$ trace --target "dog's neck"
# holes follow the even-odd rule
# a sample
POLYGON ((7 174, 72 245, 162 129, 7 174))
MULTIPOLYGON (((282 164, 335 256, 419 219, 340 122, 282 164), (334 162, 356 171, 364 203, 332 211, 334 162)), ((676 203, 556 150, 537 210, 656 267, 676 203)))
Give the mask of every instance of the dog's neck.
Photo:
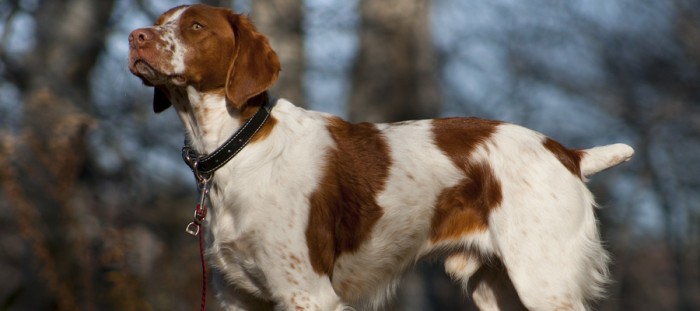
POLYGON ((204 93, 200 92, 190 85, 184 88, 171 89, 169 94, 173 94, 170 99, 180 118, 185 128, 188 141, 192 148, 200 154, 209 154, 226 141, 242 124, 241 119, 242 113, 228 105, 223 90, 204 93))

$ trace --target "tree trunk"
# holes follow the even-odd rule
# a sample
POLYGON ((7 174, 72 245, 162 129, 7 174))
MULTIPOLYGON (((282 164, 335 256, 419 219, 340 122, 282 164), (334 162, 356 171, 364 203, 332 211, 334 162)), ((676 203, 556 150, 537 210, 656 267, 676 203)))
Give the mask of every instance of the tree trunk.
MULTIPOLYGON (((359 37, 359 51, 352 73, 352 88, 349 101, 348 116, 351 121, 385 122, 436 117, 440 112, 441 94, 438 75, 439 63, 433 46, 429 22, 432 4, 431 0, 390 0, 382 1, 360 0, 361 23, 359 37)), ((443 306, 465 309, 463 295, 459 287, 450 282, 439 265, 421 264, 405 278, 397 294, 398 299, 386 310, 444 310, 443 306)))
POLYGON ((431 39, 429 18, 432 4, 430 0, 391 0, 381 1, 361 0, 360 4, 361 18, 359 54, 352 72, 352 87, 349 106, 349 120, 379 122, 434 117, 439 113, 441 99, 438 78, 438 63, 431 39))
POLYGON ((260 32, 267 36, 273 49, 276 51, 282 66, 282 70, 278 81, 272 90, 273 96, 288 99, 297 105, 304 106, 305 100, 303 84, 303 70, 305 62, 304 53, 302 27, 303 12, 302 7, 302 1, 296 0, 273 0, 271 1, 252 1, 251 18, 260 32))

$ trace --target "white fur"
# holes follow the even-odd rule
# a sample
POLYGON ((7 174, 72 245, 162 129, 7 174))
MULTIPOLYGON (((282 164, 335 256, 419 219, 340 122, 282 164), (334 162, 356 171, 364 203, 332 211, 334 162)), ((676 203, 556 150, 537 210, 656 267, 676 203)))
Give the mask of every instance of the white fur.
POLYGON ((489 227, 496 256, 502 261, 524 305, 532 310, 566 309, 583 310, 585 301, 600 294, 600 287, 607 279, 608 256, 600 244, 594 214, 594 202, 591 194, 580 179, 569 172, 542 144, 544 137, 540 134, 515 125, 502 125, 485 147, 478 149, 474 160, 488 161, 501 182, 504 199, 500 207, 491 214, 489 227))
POLYGON ((186 68, 185 63, 185 56, 187 52, 187 45, 180 40, 178 25, 178 21, 183 12, 188 8, 186 7, 182 7, 173 12, 161 25, 152 27, 159 33, 164 44, 158 44, 157 48, 161 50, 169 50, 172 54, 172 58, 170 58, 168 63, 171 68, 164 68, 168 73, 170 75, 179 75, 184 73, 186 68))
MULTIPOLYGON (((567 170, 543 143, 546 138, 539 133, 511 124, 497 125, 496 132, 470 154, 468 161, 488 164, 502 188, 502 201, 488 216, 487 229, 451 240, 431 241, 430 233, 435 206, 440 192, 467 177, 436 144, 430 120, 376 125, 389 148, 391 163, 384 189, 375 197, 384 214, 372 228, 368 239, 354 252, 342 253, 335 262, 332 278, 314 271, 305 234, 310 214, 309 198, 318 187, 326 166, 325 154, 336 145, 327 127, 330 115, 299 108, 285 100, 279 100, 271 113, 277 123, 267 137, 251 143, 213 176, 210 194, 211 210, 205 223, 208 262, 212 266, 221 304, 227 310, 319 310, 379 309, 392 296, 402 274, 418 260, 429 255, 446 255, 446 271, 463 285, 482 309, 491 310, 525 306, 531 310, 584 310, 586 301, 600 295, 607 278, 608 257, 600 242, 595 218, 593 197, 581 179, 567 170)), ((231 136, 240 125, 238 112, 228 109, 223 95, 200 93, 194 87, 170 85, 167 92, 184 125, 191 144, 201 154, 210 153, 231 136)), ((633 151, 625 144, 584 150, 580 168, 586 176, 629 159, 633 151)), ((187 46, 179 40, 176 23, 184 8, 173 13, 164 24, 156 27, 162 40, 175 45, 169 61, 176 75, 186 71, 184 56, 187 46)))
POLYGON ((585 150, 585 156, 582 160, 581 165, 582 176, 590 176, 598 172, 614 166, 625 161, 629 161, 634 153, 634 151, 630 146, 623 144, 614 144, 610 145, 597 147, 585 150))
MULTIPOLYGON (((377 199, 384 212, 369 239, 354 254, 343 254, 337 260, 332 283, 327 276, 317 274, 311 267, 305 233, 309 210, 308 198, 318 185, 324 165, 323 155, 334 144, 326 128, 328 115, 301 109, 284 100, 279 100, 271 115, 278 121, 268 137, 247 147, 233 160, 216 172, 210 198, 213 207, 207 225, 209 261, 223 277, 224 292, 246 292, 245 297, 275 301, 285 311, 299 306, 313 310, 340 310, 350 304, 361 309, 378 309, 392 296, 403 272, 423 256, 443 249, 471 255, 470 267, 455 271, 457 264, 445 265, 449 273, 466 284, 476 268, 487 263, 478 258, 495 257, 502 261, 524 304, 532 310, 566 309, 581 310, 585 308, 585 300, 597 296, 607 276, 607 256, 600 244, 593 212, 594 204, 592 196, 580 179, 569 172, 543 145, 544 135, 513 125, 500 125, 495 135, 473 153, 471 161, 487 161, 502 185, 503 203, 490 215, 488 231, 468 236, 459 241, 431 243, 428 237, 433 206, 440 191, 453 185, 465 177, 433 143, 430 121, 407 122, 401 125, 377 125, 390 148, 392 161, 386 186, 377 199)), ((203 117, 184 113, 177 109, 199 152, 210 152, 225 140, 238 126, 237 119, 227 113, 222 98, 210 95, 190 96, 190 106, 209 105, 212 114, 204 126, 194 121, 203 117), (202 135, 200 127, 209 127, 208 135, 202 135)), ((473 298, 485 309, 499 307, 492 298, 499 289, 482 285, 473 298)), ((231 305, 230 310, 245 310, 235 295, 221 294, 231 305)))
POLYGON ((448 157, 435 147, 431 133, 431 120, 406 122, 400 126, 381 124, 377 125, 390 147, 392 165, 389 168, 389 176, 384 191, 377 196, 378 204, 382 207, 384 215, 377 223, 369 241, 365 242, 354 255, 343 255, 338 258, 334 274, 333 284, 337 289, 345 290, 339 293, 343 298, 360 306, 376 309, 392 296, 398 284, 398 278, 422 256, 429 252, 432 247, 425 244, 428 237, 431 221, 432 210, 438 195, 444 188, 452 186, 463 177, 448 157), (344 287, 340 284, 350 284, 344 287))

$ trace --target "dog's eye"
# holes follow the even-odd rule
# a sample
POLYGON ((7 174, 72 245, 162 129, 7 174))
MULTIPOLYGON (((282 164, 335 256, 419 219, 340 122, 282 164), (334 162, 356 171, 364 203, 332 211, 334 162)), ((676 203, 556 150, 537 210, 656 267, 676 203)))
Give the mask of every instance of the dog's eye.
POLYGON ((195 22, 195 23, 192 24, 191 28, 194 30, 199 30, 203 28, 204 26, 200 24, 195 22))

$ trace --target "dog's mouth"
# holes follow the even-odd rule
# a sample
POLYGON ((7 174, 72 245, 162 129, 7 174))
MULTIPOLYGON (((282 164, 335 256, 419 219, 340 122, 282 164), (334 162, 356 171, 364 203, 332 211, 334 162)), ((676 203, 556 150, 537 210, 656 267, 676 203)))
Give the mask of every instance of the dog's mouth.
POLYGON ((138 58, 132 65, 134 74, 135 74, 141 77, 149 80, 153 80, 158 77, 164 76, 158 72, 150 65, 146 62, 138 58))
POLYGON ((132 73, 142 79, 144 83, 151 86, 171 84, 181 86, 186 84, 186 79, 184 75, 180 74, 166 74, 154 68, 151 64, 140 58, 134 61, 130 67, 132 73))

